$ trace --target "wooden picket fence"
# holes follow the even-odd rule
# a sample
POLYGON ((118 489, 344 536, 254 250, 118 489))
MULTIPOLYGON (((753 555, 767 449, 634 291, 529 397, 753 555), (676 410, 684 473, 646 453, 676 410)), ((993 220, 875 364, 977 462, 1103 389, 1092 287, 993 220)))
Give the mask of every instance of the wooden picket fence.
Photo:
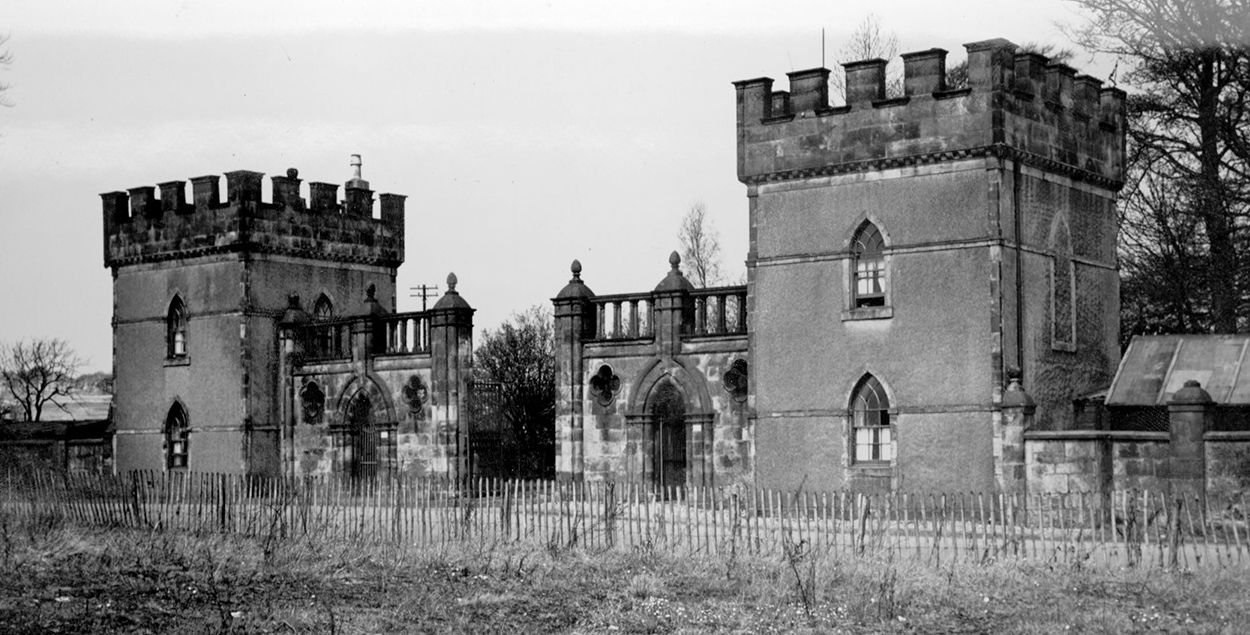
POLYGON ((600 482, 570 483, 481 479, 463 483, 433 479, 390 479, 364 485, 335 478, 263 478, 224 474, 140 472, 110 476, 50 472, 7 475, 0 501, 7 519, 192 532, 215 532, 283 539, 298 537, 360 543, 390 543, 422 547, 522 543, 552 549, 659 551, 676 554, 748 554, 802 558, 814 553, 914 559, 937 565, 953 562, 986 563, 1017 559, 1080 565, 1165 567, 1238 566, 1250 563, 1250 541, 1244 495, 1201 506, 1197 500, 1148 491, 1020 496, 972 493, 938 494, 783 491, 742 487, 661 489, 635 484, 600 482))

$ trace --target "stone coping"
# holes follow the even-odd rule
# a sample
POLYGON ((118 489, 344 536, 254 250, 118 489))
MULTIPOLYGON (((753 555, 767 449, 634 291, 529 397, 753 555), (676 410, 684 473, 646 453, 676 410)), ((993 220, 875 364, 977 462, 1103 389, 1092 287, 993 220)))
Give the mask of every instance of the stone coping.
POLYGON ((1204 440, 1210 442, 1250 442, 1250 431, 1207 431, 1204 435, 1204 440))
MULTIPOLYGON (((1081 440, 1140 441, 1170 442, 1170 434, 1165 432, 1127 431, 1092 430, 1035 430, 1024 432, 1024 439, 1044 441, 1081 440)), ((1207 431, 1204 435, 1204 440, 1210 442, 1250 442, 1250 431, 1207 431)))
POLYGON ((1026 430, 1023 435, 1025 440, 1046 440, 1050 441, 1075 440, 1149 441, 1160 442, 1170 442, 1170 434, 1166 432, 1092 430, 1026 430))

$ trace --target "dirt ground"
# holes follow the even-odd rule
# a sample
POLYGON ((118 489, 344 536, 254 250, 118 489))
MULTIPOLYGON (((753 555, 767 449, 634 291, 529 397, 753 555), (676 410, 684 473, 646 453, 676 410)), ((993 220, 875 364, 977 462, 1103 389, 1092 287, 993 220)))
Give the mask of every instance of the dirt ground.
POLYGON ((482 543, 445 551, 405 551, 387 548, 130 531, 91 531, 52 527, 18 531, 4 525, 0 530, 0 633, 157 633, 630 632, 889 632, 954 633, 1155 632, 1240 633, 1250 621, 1250 576, 1245 569, 1194 573, 1088 570, 1013 563, 935 568, 900 562, 828 559, 809 554, 779 560, 673 557, 652 553, 592 553, 482 543))

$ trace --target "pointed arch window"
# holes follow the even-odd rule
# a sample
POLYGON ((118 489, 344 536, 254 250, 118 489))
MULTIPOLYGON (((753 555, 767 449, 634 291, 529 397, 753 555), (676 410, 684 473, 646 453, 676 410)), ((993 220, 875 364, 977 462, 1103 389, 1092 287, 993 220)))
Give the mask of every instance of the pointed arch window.
POLYGON ((853 279, 852 284, 852 308, 881 307, 886 305, 886 276, 884 250, 885 245, 883 236, 875 224, 866 220, 858 228, 852 240, 853 279))
MULTIPOLYGON (((318 327, 315 331, 315 335, 312 342, 316 357, 335 357, 338 347, 334 345, 338 329, 333 327, 318 327)), ((333 303, 325 293, 321 293, 314 302, 312 316, 315 321, 320 322, 333 319, 334 315, 333 303)))
POLYGON ((327 297, 325 293, 321 293, 316 300, 313 307, 313 318, 317 320, 327 320, 333 318, 333 302, 327 297))
POLYGON ((861 379, 852 396, 850 414, 855 463, 873 463, 888 462, 893 460, 892 434, 889 399, 881 383, 869 373, 861 379))
POLYGON ((164 426, 166 468, 171 470, 184 469, 188 467, 189 447, 189 432, 187 414, 181 403, 175 402, 171 407, 167 415, 164 426))
POLYGON ((167 357, 172 359, 183 358, 187 357, 187 318, 185 306, 180 297, 176 295, 170 303, 167 313, 166 323, 167 329, 167 357))

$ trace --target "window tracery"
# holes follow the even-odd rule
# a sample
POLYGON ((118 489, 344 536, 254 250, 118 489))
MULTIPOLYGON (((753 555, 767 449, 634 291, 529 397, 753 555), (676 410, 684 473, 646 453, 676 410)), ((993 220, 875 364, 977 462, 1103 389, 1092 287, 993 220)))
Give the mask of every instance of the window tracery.
POLYGON ((189 455, 189 431, 186 412, 181 403, 175 402, 171 407, 167 415, 164 426, 166 465, 167 469, 175 470, 187 468, 189 455))
POLYGON ((852 396, 850 412, 854 463, 888 462, 893 460, 892 431, 888 397, 881 383, 872 374, 867 374, 861 379, 852 396))
POLYGON ((171 301, 166 315, 167 337, 167 358, 185 358, 187 354, 187 320, 185 306, 180 296, 176 295, 171 301))
POLYGON ((880 231, 872 222, 865 220, 857 230, 852 241, 853 271, 852 291, 853 297, 853 308, 886 306, 886 285, 884 249, 884 240, 880 231))

